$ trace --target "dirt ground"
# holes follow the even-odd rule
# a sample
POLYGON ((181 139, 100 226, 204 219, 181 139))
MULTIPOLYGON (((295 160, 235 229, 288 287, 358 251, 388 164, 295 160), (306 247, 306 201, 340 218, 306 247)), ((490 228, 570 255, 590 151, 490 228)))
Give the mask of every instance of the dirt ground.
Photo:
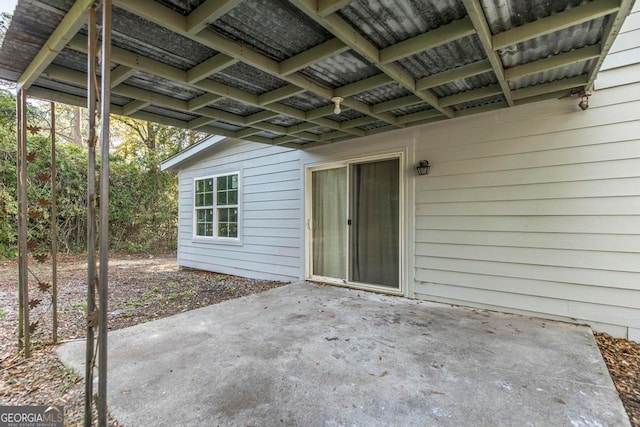
MULTIPOLYGON (((30 261, 30 299, 33 306, 30 322, 35 325, 32 336, 35 351, 27 361, 18 354, 17 341, 17 268, 15 262, 0 262, 0 405, 64 405, 66 426, 82 425, 84 380, 60 363, 51 344, 51 315, 50 264, 30 261)), ((132 256, 112 255, 109 266, 109 329, 119 329, 226 300, 264 291, 285 284, 280 282, 262 281, 208 272, 177 268, 174 254, 164 256, 132 256)), ((640 427, 640 344, 610 337, 605 334, 597 334, 596 339, 633 426, 640 427)), ((86 287, 86 262, 83 258, 71 256, 59 260, 58 273, 59 341, 82 338, 85 333, 86 287)), ((117 426, 117 421, 112 419, 109 424, 117 426)))
MULTIPOLYGON (((36 324, 31 338, 35 348, 31 358, 26 360, 17 354, 17 267, 15 262, 0 262, 0 405, 63 405, 65 409, 65 426, 82 425, 84 379, 62 365, 56 356, 54 346, 50 345, 52 329, 51 312, 51 292, 47 285, 51 283, 50 264, 30 261, 30 282, 29 297, 34 307, 30 313, 30 324, 36 324)), ((264 281, 202 271, 177 268, 174 254, 166 256, 154 257, 111 256, 109 264, 109 329, 117 329, 274 288, 286 284, 281 282, 264 281)), ((86 287, 86 260, 71 255, 58 263, 58 303, 59 323, 58 338, 61 342, 85 337, 86 287)), ((111 420, 111 425, 118 425, 115 420, 111 420)))

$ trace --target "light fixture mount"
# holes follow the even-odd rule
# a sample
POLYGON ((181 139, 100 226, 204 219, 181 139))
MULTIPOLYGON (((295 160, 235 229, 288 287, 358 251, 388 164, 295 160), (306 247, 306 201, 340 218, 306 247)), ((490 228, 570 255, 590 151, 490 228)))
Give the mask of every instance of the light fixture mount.
POLYGON ((341 113, 341 108, 340 103, 345 100, 341 97, 336 96, 336 97, 331 98, 331 101, 335 104, 334 113, 336 115, 341 113))
POLYGON ((426 175, 429 173, 430 165, 428 161, 426 160, 421 160, 415 168, 415 169, 419 176, 426 175))
POLYGON ((592 95, 592 91, 583 90, 579 92, 578 92, 577 96, 581 98, 581 100, 578 104, 579 108, 583 111, 587 110, 589 107, 589 97, 592 95))

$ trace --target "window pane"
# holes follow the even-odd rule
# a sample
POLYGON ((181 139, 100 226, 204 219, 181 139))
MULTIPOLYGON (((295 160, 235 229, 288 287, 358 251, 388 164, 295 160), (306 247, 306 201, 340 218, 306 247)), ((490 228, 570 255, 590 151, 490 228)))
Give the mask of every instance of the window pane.
POLYGON ((205 224, 199 223, 197 225, 197 230, 196 234, 199 236, 204 236, 205 230, 205 224))
POLYGON ((228 193, 228 199, 227 204, 232 205, 238 204, 238 191, 236 190, 230 190, 228 193))
POLYGON ((238 209, 236 208, 231 208, 229 209, 228 210, 228 221, 231 222, 238 222, 238 209))
POLYGON ((227 192, 225 191, 221 191, 217 193, 217 205, 227 205, 227 192))
POLYGON ((227 178, 226 176, 222 176, 217 178, 217 190, 219 191, 228 189, 227 188, 227 178))
POLYGON ((202 206, 213 206, 213 179, 209 177, 208 179, 196 180, 195 187, 195 206, 199 207, 202 206))
POLYGON ((238 189, 238 175, 232 175, 231 177, 230 175, 231 183, 229 187, 229 188, 234 189, 238 189))
POLYGON ((205 236, 213 236, 213 225, 212 223, 209 223, 205 224, 205 236))
POLYGON ((229 233, 228 237, 238 238, 238 229, 237 224, 229 224, 229 233))
POLYGON ((229 220, 229 209, 218 209, 219 221, 220 222, 228 222, 229 220))
POLYGON ((219 237, 228 237, 228 224, 224 223, 219 223, 218 226, 218 233, 219 237))

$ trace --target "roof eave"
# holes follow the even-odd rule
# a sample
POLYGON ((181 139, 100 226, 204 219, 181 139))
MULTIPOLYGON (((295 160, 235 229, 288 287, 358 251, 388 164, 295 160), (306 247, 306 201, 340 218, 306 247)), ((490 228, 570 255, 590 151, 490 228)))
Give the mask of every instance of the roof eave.
POLYGON ((213 136, 206 138, 199 142, 183 150, 171 157, 163 161, 160 165, 161 171, 174 171, 179 170, 181 165, 182 165, 201 153, 218 144, 227 138, 223 136, 213 135, 213 136))

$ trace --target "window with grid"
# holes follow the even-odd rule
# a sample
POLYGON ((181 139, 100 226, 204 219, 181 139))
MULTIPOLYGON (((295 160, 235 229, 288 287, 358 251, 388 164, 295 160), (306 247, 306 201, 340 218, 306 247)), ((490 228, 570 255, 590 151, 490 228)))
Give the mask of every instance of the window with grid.
POLYGON ((194 192, 195 216, 195 235, 199 237, 230 238, 238 239, 238 219, 239 215, 238 188, 239 174, 232 174, 209 177, 195 180, 194 192))

